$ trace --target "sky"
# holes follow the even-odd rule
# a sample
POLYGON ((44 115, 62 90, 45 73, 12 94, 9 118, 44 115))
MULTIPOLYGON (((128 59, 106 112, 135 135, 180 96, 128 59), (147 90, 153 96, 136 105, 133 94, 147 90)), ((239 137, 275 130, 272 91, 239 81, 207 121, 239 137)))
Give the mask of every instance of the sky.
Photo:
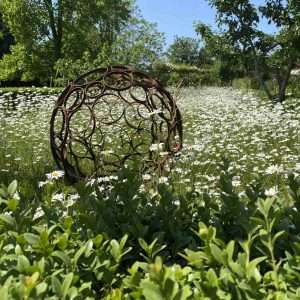
MULTIPOLYGON (((215 15, 215 11, 209 6, 205 0, 137 0, 137 4, 141 11, 144 18, 149 21, 157 23, 159 31, 165 33, 167 46, 171 44, 176 35, 180 36, 197 37, 193 27, 193 23, 196 21, 200 21, 204 23, 209 24, 216 29, 215 15)), ((263 30, 270 33, 275 31, 275 27, 269 26, 265 21, 260 26, 263 30)), ((262 0, 253 0, 252 3, 259 6, 265 2, 262 0)))

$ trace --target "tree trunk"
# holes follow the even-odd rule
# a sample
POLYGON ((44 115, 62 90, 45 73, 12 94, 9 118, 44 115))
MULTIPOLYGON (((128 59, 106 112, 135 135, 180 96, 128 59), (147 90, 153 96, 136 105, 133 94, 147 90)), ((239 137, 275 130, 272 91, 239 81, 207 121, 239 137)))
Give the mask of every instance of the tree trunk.
POLYGON ((52 0, 44 0, 48 13, 49 19, 49 23, 53 39, 54 52, 54 56, 55 60, 61 58, 62 37, 62 17, 63 19, 62 10, 62 0, 58 0, 58 24, 56 25, 54 12, 54 8, 52 2, 52 0))
POLYGON ((57 49, 57 58, 60 58, 62 53, 61 54, 62 48, 63 28, 63 19, 64 11, 63 0, 58 0, 58 12, 57 29, 57 44, 58 42, 57 49))
POLYGON ((274 98, 269 89, 266 83, 263 78, 259 65, 258 59, 256 55, 255 55, 254 59, 255 65, 255 73, 256 77, 260 84, 260 85, 267 95, 267 96, 271 101, 274 98))
POLYGON ((248 41, 251 47, 251 50, 253 54, 255 71, 255 75, 260 84, 261 88, 264 90, 267 95, 267 96, 271 101, 274 98, 269 89, 266 83, 263 78, 261 70, 259 63, 258 55, 254 45, 253 46, 253 42, 250 40, 248 41))
POLYGON ((288 65, 288 67, 285 75, 281 82, 280 81, 278 96, 278 102, 282 103, 285 99, 286 97, 286 93, 287 85, 288 85, 291 74, 291 72, 294 66, 294 59, 292 58, 290 58, 288 65))

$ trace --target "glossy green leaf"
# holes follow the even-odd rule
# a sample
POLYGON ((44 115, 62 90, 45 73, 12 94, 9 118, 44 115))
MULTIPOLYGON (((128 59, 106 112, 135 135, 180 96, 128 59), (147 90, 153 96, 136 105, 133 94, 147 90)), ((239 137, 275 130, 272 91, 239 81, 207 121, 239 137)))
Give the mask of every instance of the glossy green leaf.
POLYGON ((18 257, 17 264, 17 270, 21 273, 27 273, 30 267, 30 263, 27 257, 23 255, 19 255, 18 257))
POLYGON ((25 240, 30 244, 35 246, 39 244, 40 240, 39 236, 31 233, 25 233, 24 236, 25 240))
POLYGON ((14 181, 12 181, 9 185, 7 189, 9 195, 12 196, 14 195, 17 190, 18 183, 15 179, 14 181))
POLYGON ((12 216, 5 214, 6 215, 2 214, 0 216, 0 221, 1 221, 8 225, 12 227, 15 227, 16 225, 15 219, 12 216))
POLYGON ((56 257, 60 259, 66 266, 70 267, 71 265, 71 260, 67 254, 62 251, 57 251, 59 250, 52 252, 51 256, 54 257, 56 257))
POLYGON ((66 275, 63 282, 62 286, 62 290, 63 296, 62 294, 62 299, 66 299, 69 289, 72 283, 73 277, 74 276, 73 273, 70 273, 66 275))
POLYGON ((37 296, 39 296, 44 293, 46 292, 48 286, 46 282, 42 282, 35 286, 37 296))
POLYGON ((225 265, 226 263, 224 258, 223 251, 216 245, 215 244, 211 244, 210 246, 211 252, 215 260, 219 263, 225 265))
POLYGON ((142 293, 146 300, 165 300, 165 298, 160 289, 159 285, 155 284, 155 283, 148 280, 146 280, 141 283, 142 293))
POLYGON ((186 285, 178 292, 178 293, 174 299, 175 300, 187 300, 191 298, 189 297, 191 297, 193 293, 190 287, 186 285))
POLYGON ((51 283, 53 291, 57 296, 61 298, 63 297, 63 293, 62 286, 60 282, 57 278, 56 276, 52 276, 51 279, 51 283))
POLYGON ((12 198, 7 201, 7 205, 8 209, 14 212, 17 208, 19 204, 19 200, 17 199, 12 198))

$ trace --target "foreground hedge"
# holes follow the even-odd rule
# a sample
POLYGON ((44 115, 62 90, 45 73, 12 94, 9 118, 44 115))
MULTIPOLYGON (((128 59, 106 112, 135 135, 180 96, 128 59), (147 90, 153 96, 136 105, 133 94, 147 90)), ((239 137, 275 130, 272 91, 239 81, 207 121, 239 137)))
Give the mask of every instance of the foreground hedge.
POLYGON ((20 193, 16 181, 0 189, 0 299, 142 299, 151 300, 168 299, 172 300, 197 299, 300 299, 300 244, 299 239, 300 177, 291 173, 287 179, 286 188, 287 193, 284 198, 278 197, 271 190, 264 190, 259 180, 249 186, 245 195, 234 193, 231 173, 225 168, 220 179, 220 187, 222 191, 222 203, 218 203, 207 195, 203 199, 205 206, 197 204, 200 198, 192 192, 178 199, 163 185, 159 186, 156 198, 151 200, 146 195, 137 191, 137 187, 131 179, 120 178, 108 196, 91 187, 79 187, 80 195, 75 193, 75 189, 58 183, 56 179, 43 185, 34 199, 26 199, 20 193))

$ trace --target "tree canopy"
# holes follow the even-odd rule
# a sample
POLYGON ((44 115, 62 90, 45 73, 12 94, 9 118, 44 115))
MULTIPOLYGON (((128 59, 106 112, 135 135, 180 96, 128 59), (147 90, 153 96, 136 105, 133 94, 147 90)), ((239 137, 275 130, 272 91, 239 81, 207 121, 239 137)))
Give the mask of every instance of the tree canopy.
POLYGON ((295 0, 284 1, 280 0, 266 0, 264 5, 257 7, 248 0, 208 0, 211 5, 216 8, 218 24, 226 33, 226 35, 233 46, 240 49, 241 53, 243 53, 253 62, 255 75, 270 99, 282 102, 285 98, 286 89, 290 77, 291 71, 300 57, 300 42, 299 1, 295 0), (278 33, 271 35, 259 30, 258 25, 261 18, 266 18, 269 23, 275 23, 278 28, 278 33), (278 88, 274 96, 264 79, 269 78, 277 82, 278 88))
POLYGON ((10 46, 13 44, 13 37, 9 31, 6 25, 3 21, 2 15, 0 11, 0 59, 2 58, 4 54, 8 53, 9 51, 10 46))
MULTIPOLYGON (((205 71, 218 81, 228 84, 236 78, 248 76, 261 86, 271 100, 284 101, 292 69, 299 64, 300 56, 300 0, 265 0, 262 5, 256 7, 251 0, 205 0, 215 9, 219 31, 215 32, 208 25, 199 22, 194 25, 198 38, 175 36, 173 43, 166 50, 164 34, 159 32, 156 24, 146 21, 141 15, 134 0, 0 0, 0 82, 12 81, 17 82, 35 81, 39 84, 61 85, 82 73, 93 68, 108 64, 132 64, 141 69, 150 71, 158 65, 160 70, 170 69, 177 74, 168 76, 175 82, 180 76, 182 69, 187 75, 192 71, 203 76, 205 71), (277 33, 267 34, 260 29, 259 24, 263 18, 277 26, 277 33)), ((192 82, 203 82, 202 77, 195 80, 192 82)), ((208 83, 214 80, 203 80, 208 83)), ((191 79, 189 75, 185 83, 191 79)))
POLYGON ((48 83, 58 77, 68 62, 73 64, 69 73, 63 72, 65 76, 74 75, 72 68, 83 67, 89 67, 94 63, 105 63, 108 56, 113 61, 121 57, 124 62, 128 62, 128 51, 135 53, 134 63, 138 60, 138 64, 143 65, 149 64, 144 57, 155 56, 160 51, 163 41, 163 37, 156 29, 155 25, 149 23, 142 19, 137 17, 136 9, 134 0, 107 0, 95 1, 73 0, 2 0, 1 9, 4 19, 15 39, 15 44, 10 48, 11 53, 4 56, 0 63, 1 72, 0 80, 16 79, 26 81, 37 80, 48 83), (123 48, 116 54, 116 49, 123 48), (132 44, 139 40, 138 44, 132 44))
POLYGON ((167 53, 168 53, 168 57, 171 63, 179 64, 196 65, 199 63, 200 51, 200 44, 199 40, 193 38, 187 37, 182 37, 176 36, 173 43, 170 46, 167 53))

